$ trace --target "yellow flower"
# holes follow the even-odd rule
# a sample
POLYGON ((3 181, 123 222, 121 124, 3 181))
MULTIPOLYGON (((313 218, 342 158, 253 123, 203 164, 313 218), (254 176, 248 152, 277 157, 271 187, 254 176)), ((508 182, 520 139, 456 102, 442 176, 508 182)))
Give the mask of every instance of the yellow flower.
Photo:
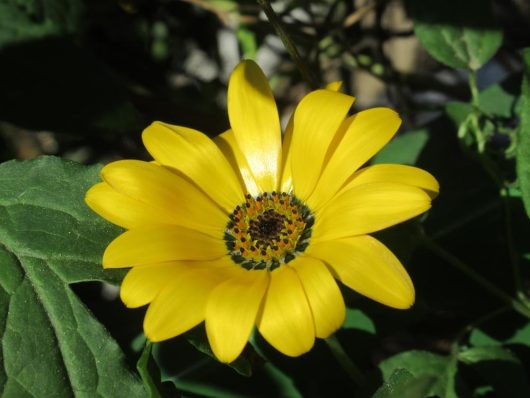
POLYGON ((143 142, 155 162, 127 160, 110 163, 100 172, 104 181, 91 188, 86 197, 87 204, 104 218, 128 230, 111 242, 103 255, 103 267, 108 268, 132 267, 121 285, 121 299, 129 308, 149 304, 144 322, 145 335, 152 341, 161 341, 183 333, 204 321, 211 348, 220 361, 231 362, 241 353, 254 326, 269 343, 285 355, 297 356, 311 349, 316 338, 327 338, 344 324, 345 306, 335 278, 352 289, 376 301, 395 308, 408 308, 414 303, 414 288, 407 273, 397 258, 381 243, 368 234, 409 219, 428 210, 439 188, 436 180, 427 172, 411 166, 383 164, 360 168, 393 137, 401 122, 398 114, 387 108, 370 109, 347 117, 354 98, 336 91, 336 86, 311 92, 298 105, 282 139, 277 108, 265 76, 253 61, 243 61, 233 70, 228 89, 228 111, 231 129, 212 140, 193 129, 156 122, 143 131, 143 142))

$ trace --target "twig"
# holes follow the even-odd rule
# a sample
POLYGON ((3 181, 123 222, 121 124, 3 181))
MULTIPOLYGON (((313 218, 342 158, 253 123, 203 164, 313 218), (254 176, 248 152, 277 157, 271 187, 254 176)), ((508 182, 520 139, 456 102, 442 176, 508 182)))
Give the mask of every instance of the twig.
POLYGON ((288 34, 284 28, 282 23, 277 15, 272 8, 268 0, 257 0, 257 2, 261 7, 265 13, 269 21, 282 41, 286 49, 297 66, 304 79, 309 83, 312 88, 318 88, 320 85, 318 80, 306 65, 288 34))
POLYGON ((375 1, 373 2, 362 6, 346 17, 343 23, 343 28, 347 28, 352 26, 361 20, 364 16, 376 8, 377 2, 375 1))

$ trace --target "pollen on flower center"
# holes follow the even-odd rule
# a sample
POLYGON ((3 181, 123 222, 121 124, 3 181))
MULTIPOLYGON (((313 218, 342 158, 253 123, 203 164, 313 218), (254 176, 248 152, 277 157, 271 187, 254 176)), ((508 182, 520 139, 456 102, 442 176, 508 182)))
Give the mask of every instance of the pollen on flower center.
POLYGON ((314 222, 314 218, 308 207, 293 195, 283 192, 274 192, 270 193, 263 193, 256 197, 247 194, 245 203, 236 207, 229 217, 224 237, 229 254, 236 263, 247 269, 265 269, 272 270, 292 260, 308 246, 311 235, 311 228, 314 222))

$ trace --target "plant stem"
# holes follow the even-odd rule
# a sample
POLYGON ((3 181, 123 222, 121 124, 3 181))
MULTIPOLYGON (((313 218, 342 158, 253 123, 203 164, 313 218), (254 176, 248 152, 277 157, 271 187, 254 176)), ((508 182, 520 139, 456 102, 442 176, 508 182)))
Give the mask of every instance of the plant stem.
POLYGON ((456 221, 442 228, 433 234, 430 238, 435 240, 445 236, 450 233, 470 223, 493 210, 500 206, 500 203, 498 199, 490 201, 479 207, 475 208, 467 213, 466 215, 460 218, 456 221))
POLYGON ((476 72, 472 70, 469 73, 469 84, 472 100, 472 105, 476 108, 480 107, 479 106, 479 89, 478 91, 476 72))
POLYGON ((137 363, 137 369, 143 382, 144 386, 148 393, 150 398, 161 398, 162 396, 159 390, 158 385, 160 382, 160 374, 156 374, 155 379, 151 373, 152 363, 151 365, 151 359, 152 343, 148 340, 146 340, 145 345, 140 358, 137 363))
POLYGON ((297 66, 304 79, 309 83, 312 88, 318 88, 320 85, 318 80, 304 62, 294 44, 284 28, 283 25, 278 16, 272 8, 268 0, 257 0, 257 2, 265 13, 269 21, 279 37, 282 41, 286 49, 297 66))
POLYGON ((498 288, 492 283, 475 271, 467 264, 440 246, 428 237, 424 236, 423 238, 423 242, 426 247, 434 253, 445 260, 445 261, 471 278, 491 294, 503 302, 511 306, 516 311, 528 318, 530 318, 530 309, 523 303, 518 300, 513 298, 505 292, 498 288))
POLYGON ((470 114, 468 119, 470 128, 475 137, 479 154, 483 154, 485 150, 486 144, 486 139, 480 125, 480 120, 482 113, 479 108, 480 101, 479 100, 479 92, 477 84, 476 72, 472 69, 469 73, 469 78, 468 78, 471 95, 471 102, 474 109, 472 114, 470 114))
POLYGON ((452 349, 453 354, 457 354, 461 342, 467 334, 469 334, 472 330, 502 314, 503 314, 511 309, 511 305, 503 305, 503 306, 479 318, 471 323, 467 325, 457 333, 453 340, 452 349))
POLYGON ((335 335, 333 335, 324 340, 328 346, 331 352, 337 361, 350 378, 356 385, 360 385, 363 383, 364 377, 360 370, 346 353, 344 349, 335 335))

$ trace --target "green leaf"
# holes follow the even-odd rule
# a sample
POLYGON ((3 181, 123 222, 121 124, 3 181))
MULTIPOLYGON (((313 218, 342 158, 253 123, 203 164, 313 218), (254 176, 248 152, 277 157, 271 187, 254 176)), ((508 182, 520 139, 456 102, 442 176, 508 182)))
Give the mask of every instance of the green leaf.
POLYGON ((409 10, 414 22, 414 30, 421 43, 433 58, 453 68, 465 68, 473 70, 477 70, 494 55, 502 42, 502 31, 495 24, 491 11, 491 5, 489 0, 447 0, 443 1, 433 0, 409 0, 409 10))
POLYGON ((498 397, 509 396, 515 398, 524 398, 530 396, 530 387, 523 367, 520 361, 511 351, 499 346, 480 346, 466 349, 458 354, 459 361, 471 366, 477 373, 481 375, 484 381, 484 385, 492 387, 498 397))
POLYGON ((415 350, 401 353, 387 359, 380 363, 379 367, 383 375, 383 379, 386 383, 390 383, 391 378, 395 371, 399 369, 404 369, 410 373, 415 379, 425 379, 425 384, 429 387, 425 396, 438 396, 446 398, 457 398, 458 395, 455 389, 455 377, 457 369, 457 360, 453 357, 443 356, 423 351, 413 351, 415 350), (430 385, 427 380, 431 378, 436 380, 430 385))
POLYGON ((452 121, 457 129, 465 122, 469 115, 473 112, 473 108, 471 104, 463 102, 455 101, 450 101, 445 104, 445 111, 450 120, 452 121))
POLYGON ((426 376, 415 378, 410 372, 405 369, 397 368, 391 375, 388 381, 383 384, 376 392, 373 396, 373 398, 423 398, 427 396, 437 378, 430 376, 426 376))
POLYGON ((145 388, 148 392, 150 398, 173 397, 177 395, 177 391, 175 389, 173 384, 169 382, 162 382, 160 370, 155 361, 152 354, 152 350, 153 344, 145 339, 145 336, 143 339, 145 343, 140 357, 137 363, 137 369, 142 379, 145 388))
POLYGON ((408 131, 401 134, 395 138, 380 151, 373 159, 373 163, 395 163, 408 164, 412 165, 416 163, 421 153, 429 138, 428 130, 423 129, 418 130, 408 131))
POLYGON ((522 96, 520 116, 521 120, 518 135, 518 140, 516 152, 516 170, 519 183, 522 193, 522 197, 527 215, 530 217, 530 48, 526 48, 523 52, 524 66, 524 74, 522 86, 522 96))
POLYGON ((493 337, 488 334, 482 330, 477 328, 473 329, 470 335, 469 339, 469 343, 475 347, 484 346, 499 346, 504 344, 508 344, 512 345, 517 344, 524 345, 530 348, 530 322, 529 322, 516 329, 511 329, 512 334, 506 338, 502 340, 493 337))
POLYGON ((472 364, 477 363, 482 361, 499 360, 512 362, 519 363, 518 358, 511 352, 501 347, 497 346, 482 346, 478 347, 474 347, 466 349, 462 351, 458 354, 458 359, 462 362, 468 364, 472 364))
POLYGON ((499 341, 489 336, 481 330, 477 328, 475 328, 470 334, 469 339, 469 343, 474 346, 487 346, 500 345, 503 344, 499 341))
POLYGON ((2 397, 115 397, 119 396, 144 397, 145 392, 139 378, 128 369, 123 353, 105 329, 89 312, 68 285, 84 281, 101 280, 116 282, 122 278, 123 272, 103 271, 100 264, 103 249, 120 230, 110 225, 88 209, 83 200, 86 189, 99 180, 99 166, 87 167, 52 157, 43 157, 33 161, 10 161, 0 165, 0 307, 1 311, 0 328, 2 335, 0 389, 2 397))
POLYGON ((0 0, 0 49, 9 45, 31 40, 39 39, 44 37, 64 35, 75 32, 79 29, 82 19, 84 6, 82 0, 0 0))
POLYGON ((258 47, 255 34, 253 31, 242 25, 243 26, 239 26, 236 32, 237 37, 243 53, 243 58, 255 59, 258 47))
POLYGON ((345 329, 356 329, 364 331, 371 334, 376 334, 376 330, 375 326, 373 322, 365 313, 360 310, 356 309, 347 308, 346 313, 346 318, 343 327, 345 329))
POLYGON ((488 87, 479 93, 479 104, 480 110, 486 114, 508 118, 512 116, 516 104, 517 98, 513 93, 509 92, 503 84, 495 84, 488 87))
MULTIPOLYGON (((233 362, 227 365, 243 376, 250 377, 252 374, 252 367, 255 361, 262 362, 261 358, 248 343, 242 354, 233 362)), ((209 344, 203 324, 186 333, 186 337, 191 344, 198 350, 216 360, 215 356, 209 344)))
POLYGON ((143 382, 146 389, 149 393, 149 398, 161 398, 158 386, 160 383, 160 373, 158 368, 152 359, 151 353, 152 345, 149 341, 146 341, 144 348, 140 357, 137 363, 137 369, 141 377, 143 382))

